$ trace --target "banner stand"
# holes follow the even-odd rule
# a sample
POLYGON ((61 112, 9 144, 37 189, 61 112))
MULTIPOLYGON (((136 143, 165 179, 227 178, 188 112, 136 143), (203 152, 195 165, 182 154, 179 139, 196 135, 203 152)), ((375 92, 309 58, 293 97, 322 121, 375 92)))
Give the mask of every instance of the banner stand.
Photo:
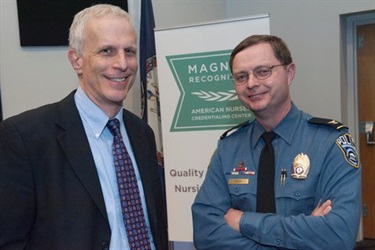
POLYGON ((174 28, 155 30, 155 35, 162 130, 166 185, 169 231, 169 239, 174 242, 175 249, 194 249, 193 244, 191 206, 205 176, 207 167, 221 134, 227 129, 244 121, 252 119, 252 113, 245 108, 239 101, 235 93, 229 66, 229 57, 232 50, 243 39, 253 34, 269 34, 269 15, 262 15, 235 19, 223 20, 207 23, 174 28))

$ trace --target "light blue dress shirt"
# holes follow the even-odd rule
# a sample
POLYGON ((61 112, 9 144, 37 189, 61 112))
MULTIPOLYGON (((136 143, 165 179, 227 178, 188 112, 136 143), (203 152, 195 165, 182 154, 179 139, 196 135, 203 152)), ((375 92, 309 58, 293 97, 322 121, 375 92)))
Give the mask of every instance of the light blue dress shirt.
MULTIPOLYGON (((75 94, 75 102, 82 120, 96 166, 102 190, 111 231, 110 250, 129 250, 127 237, 122 216, 120 200, 112 153, 112 148, 113 136, 106 126, 109 118, 97 105, 90 100, 80 86, 75 94)), ((136 174, 147 226, 151 243, 152 249, 155 249, 149 223, 146 206, 143 188, 138 168, 126 130, 123 118, 123 109, 115 116, 120 122, 120 129, 124 143, 128 151, 134 167, 136 174)))

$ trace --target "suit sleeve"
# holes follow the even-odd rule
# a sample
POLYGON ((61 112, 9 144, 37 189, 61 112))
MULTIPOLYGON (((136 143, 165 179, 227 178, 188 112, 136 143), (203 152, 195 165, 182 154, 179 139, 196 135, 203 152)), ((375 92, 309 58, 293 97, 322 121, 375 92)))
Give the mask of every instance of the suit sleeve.
POLYGON ((35 207, 33 181, 33 177, 30 162, 26 148, 23 143, 22 138, 16 127, 12 125, 10 121, 5 121, 0 124, 0 214, 0 249, 24 249, 28 241, 28 236, 33 223, 35 212, 35 207))

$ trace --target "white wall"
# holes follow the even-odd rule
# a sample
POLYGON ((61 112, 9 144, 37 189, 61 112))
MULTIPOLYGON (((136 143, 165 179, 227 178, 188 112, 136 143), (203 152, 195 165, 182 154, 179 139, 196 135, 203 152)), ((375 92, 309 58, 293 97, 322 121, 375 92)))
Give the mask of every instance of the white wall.
MULTIPOLYGON (((14 115, 29 109, 60 100, 78 86, 78 79, 71 67, 66 55, 67 47, 32 47, 24 48, 20 47, 18 29, 17 8, 17 4, 16 0, 0 0, 0 83, 2 99, 3 114, 4 118, 14 115)), ((213 1, 201 2, 197 0, 179 1, 153 0, 155 20, 157 27, 173 27, 222 18, 225 17, 226 9, 225 1, 213 1)), ((139 85, 135 84, 130 94, 125 101, 125 107, 140 116, 140 90, 139 85)))
POLYGON ((11 116, 25 110, 39 106, 43 104, 59 100, 77 86, 77 79, 67 60, 65 47, 22 49, 19 42, 18 23, 17 15, 16 0, 0 0, 0 56, 1 60, 0 69, 0 82, 2 98, 3 114, 4 118, 11 116))
MULTIPOLYGON (((271 33, 282 37, 288 43, 297 66, 297 74, 292 87, 293 98, 299 107, 317 116, 336 118, 341 120, 340 71, 340 15, 350 13, 375 9, 375 0, 298 0, 262 0, 220 0, 212 1, 190 0, 153 0, 156 28, 166 28, 186 25, 221 19, 263 14, 270 13, 271 33)), ((77 78, 66 57, 66 47, 20 48, 19 39, 16 0, 0 0, 0 83, 4 118, 17 114, 28 109, 59 100, 77 86, 77 78)), ((139 93, 139 87, 135 85, 132 93, 125 102, 125 106, 137 114, 140 114, 139 93)))
POLYGON ((155 18, 156 27, 157 29, 164 28, 168 28, 200 23, 220 19, 226 18, 227 7, 226 4, 227 1, 223 0, 178 0, 152 0, 155 18))
MULTIPOLYGON (((375 10, 375 0, 289 0, 277 0, 279 1, 265 0, 261 1, 255 0, 231 0, 227 2, 228 17, 234 17, 244 15, 249 15, 266 13, 270 13, 270 24, 271 34, 282 37, 288 44, 297 67, 297 71, 295 79, 292 85, 292 98, 300 108, 316 116, 333 118, 342 120, 341 100, 341 86, 340 59, 340 55, 346 48, 340 48, 340 15, 345 14, 369 10, 375 10)), ((346 100, 342 100, 345 104, 346 100)))

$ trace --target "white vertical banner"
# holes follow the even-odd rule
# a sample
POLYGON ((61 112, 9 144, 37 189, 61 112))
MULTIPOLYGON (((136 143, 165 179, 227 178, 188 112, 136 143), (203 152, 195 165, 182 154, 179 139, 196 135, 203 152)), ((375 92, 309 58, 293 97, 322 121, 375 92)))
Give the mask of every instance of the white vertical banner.
POLYGON ((252 118, 252 114, 241 105, 235 93, 234 88, 230 75, 229 59, 231 51, 238 43, 248 36, 254 34, 269 34, 269 15, 263 15, 237 19, 225 20, 203 24, 159 30, 155 30, 156 50, 157 55, 163 142, 166 184, 169 231, 169 241, 191 242, 193 240, 192 231, 191 205, 204 179, 208 165, 221 134, 227 129, 252 118))

